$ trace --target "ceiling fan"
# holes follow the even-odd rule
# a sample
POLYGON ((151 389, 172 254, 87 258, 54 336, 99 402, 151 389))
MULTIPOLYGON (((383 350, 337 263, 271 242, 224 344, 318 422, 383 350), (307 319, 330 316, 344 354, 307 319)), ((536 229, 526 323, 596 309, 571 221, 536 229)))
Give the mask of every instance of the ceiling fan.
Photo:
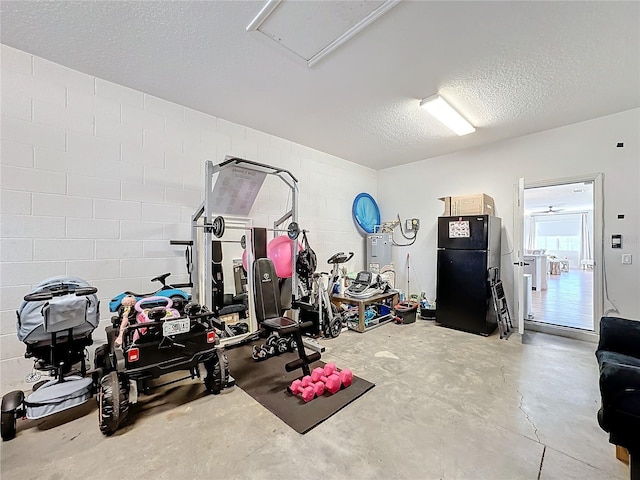
POLYGON ((562 208, 557 208, 553 206, 549 206, 547 210, 539 211, 535 213, 544 214, 551 214, 560 212, 566 210, 562 208))

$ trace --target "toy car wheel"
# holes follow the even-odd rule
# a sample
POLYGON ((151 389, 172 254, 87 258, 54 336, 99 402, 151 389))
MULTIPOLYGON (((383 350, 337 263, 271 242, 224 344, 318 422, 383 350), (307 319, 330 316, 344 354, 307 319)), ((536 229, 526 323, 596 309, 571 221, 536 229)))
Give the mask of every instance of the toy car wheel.
POLYGON ((13 439, 16 434, 16 417, 14 411, 7 412, 1 412, 1 436, 3 441, 7 441, 13 439))
POLYGON ((209 361, 205 362, 205 367, 207 371, 207 375, 204 380, 205 386, 210 393, 215 394, 219 394, 227 382, 229 373, 228 366, 228 360, 223 351, 217 350, 213 357, 209 361))
POLYGON ((115 345, 115 341, 118 335, 118 330, 112 327, 107 327, 106 326, 105 331, 107 338, 108 351, 111 352, 115 345))
POLYGON ((126 382, 119 380, 117 372, 111 372, 102 378, 98 395, 99 408, 98 412, 99 416, 99 427, 102 433, 107 436, 114 433, 127 415, 129 406, 128 395, 129 394, 126 382))
POLYGON ((32 387, 32 391, 34 392, 36 391, 46 383, 47 383, 47 380, 43 380, 36 382, 32 387))
POLYGON ((111 368, 111 362, 109 356, 109 345, 104 344, 97 347, 94 354, 94 369, 103 369, 104 372, 108 372, 111 368))

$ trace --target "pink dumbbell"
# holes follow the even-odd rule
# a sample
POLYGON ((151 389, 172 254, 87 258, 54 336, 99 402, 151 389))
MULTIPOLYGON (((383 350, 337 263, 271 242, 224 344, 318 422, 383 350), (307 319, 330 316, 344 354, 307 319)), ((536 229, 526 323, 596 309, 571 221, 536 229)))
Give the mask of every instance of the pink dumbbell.
POLYGON ((296 380, 290 385, 289 390, 293 395, 300 395, 305 402, 311 401, 314 397, 314 392, 312 387, 303 387, 300 380, 296 380))
POLYGON ((314 388, 314 392, 316 396, 320 396, 324 393, 325 389, 325 384, 322 382, 314 382, 311 376, 306 376, 302 378, 301 382, 303 387, 309 387, 309 386, 314 388))
POLYGON ((344 369, 340 371, 337 371, 336 365, 332 363, 327 363, 324 368, 325 375, 328 376, 336 374, 338 375, 342 385, 346 388, 352 384, 353 380, 353 372, 349 369, 344 369))
POLYGON ((321 381, 325 383, 326 390, 330 393, 333 394, 340 390, 341 386, 347 387, 352 383, 353 375, 351 371, 347 369, 337 373, 335 365, 330 363, 323 368, 319 367, 313 370, 311 377, 315 381, 321 381))
POLYGON ((305 377, 301 380, 299 379, 293 381, 291 385, 289 386, 289 390, 292 394, 297 395, 299 394, 305 402, 309 402, 317 395, 322 395, 324 392, 324 385, 322 384, 319 385, 311 381, 311 377, 305 377))
POLYGON ((332 375, 326 376, 323 368, 319 367, 314 369, 311 375, 312 380, 324 383, 326 391, 327 391, 331 394, 333 394, 340 390, 341 384, 340 379, 338 375, 332 375))

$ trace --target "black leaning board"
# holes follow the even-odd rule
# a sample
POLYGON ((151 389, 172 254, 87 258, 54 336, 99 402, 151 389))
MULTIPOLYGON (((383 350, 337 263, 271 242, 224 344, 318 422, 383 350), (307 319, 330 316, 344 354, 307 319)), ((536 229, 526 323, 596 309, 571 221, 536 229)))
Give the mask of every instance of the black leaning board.
MULTIPOLYGON (((285 371, 284 365, 299 357, 294 353, 288 353, 257 362, 251 358, 252 344, 226 351, 229 362, 231 374, 234 378, 237 385, 262 405, 299 433, 304 434, 364 394, 375 385, 355 375, 351 385, 333 395, 325 394, 306 403, 300 397, 290 394, 287 389, 291 382, 302 375, 301 369, 289 373, 285 371)), ((315 368, 324 366, 324 362, 318 361, 310 365, 311 371, 315 368)))
POLYGON ((212 273, 213 283, 212 287, 213 295, 213 303, 217 310, 223 309, 224 303, 224 284, 223 261, 222 241, 218 240, 212 240, 212 273))

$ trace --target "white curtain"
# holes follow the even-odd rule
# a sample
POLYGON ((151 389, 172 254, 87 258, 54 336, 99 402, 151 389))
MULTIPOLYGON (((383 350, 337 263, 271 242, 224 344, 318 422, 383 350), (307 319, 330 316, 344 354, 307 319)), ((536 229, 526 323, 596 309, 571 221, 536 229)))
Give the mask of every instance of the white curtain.
POLYGON ((581 228, 580 251, 580 260, 593 260, 593 255, 592 234, 591 215, 588 213, 581 213, 581 228))
POLYGON ((530 252, 536 249, 535 243, 536 235, 536 224, 534 216, 527 216, 526 219, 526 228, 527 232, 525 242, 525 250, 530 252))

